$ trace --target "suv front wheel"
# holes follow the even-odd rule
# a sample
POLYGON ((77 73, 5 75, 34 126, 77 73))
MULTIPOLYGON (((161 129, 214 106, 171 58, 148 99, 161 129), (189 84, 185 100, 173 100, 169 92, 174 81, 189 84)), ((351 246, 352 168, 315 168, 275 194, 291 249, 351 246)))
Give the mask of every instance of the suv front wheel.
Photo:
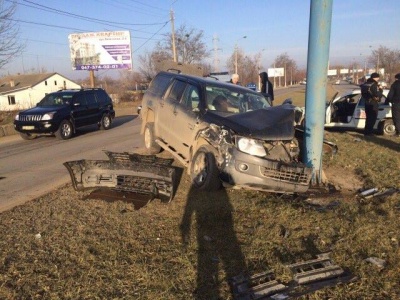
POLYGON ((31 140, 36 138, 36 135, 33 134, 20 132, 20 136, 25 140, 31 140))
POLYGON ((106 130, 110 129, 111 125, 111 118, 109 114, 104 114, 100 122, 100 129, 105 130, 106 130))
POLYGON ((190 174, 193 185, 197 188, 204 191, 215 191, 221 188, 221 182, 219 176, 219 171, 217 167, 213 149, 209 145, 204 145, 198 149, 193 158, 191 162, 190 169, 190 174))
POLYGON ((151 154, 157 154, 161 151, 161 147, 155 142, 154 131, 154 124, 152 123, 147 123, 144 130, 144 142, 146 150, 151 154))
POLYGON ((65 140, 71 138, 73 133, 73 126, 70 121, 66 120, 63 120, 60 125, 58 130, 55 133, 56 137, 59 139, 65 140))

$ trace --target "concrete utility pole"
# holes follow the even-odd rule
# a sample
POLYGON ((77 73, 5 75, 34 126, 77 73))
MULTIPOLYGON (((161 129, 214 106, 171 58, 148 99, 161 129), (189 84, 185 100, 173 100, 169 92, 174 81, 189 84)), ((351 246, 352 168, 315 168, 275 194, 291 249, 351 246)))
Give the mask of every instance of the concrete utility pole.
POLYGON ((330 36, 332 13, 332 4, 333 0, 311 0, 309 34, 307 65, 306 107, 305 136, 305 146, 306 144, 305 159, 306 165, 313 168, 312 185, 322 183, 323 179, 322 167, 321 164, 324 130, 327 75, 329 56, 330 36))
POLYGON ((237 40, 235 46, 235 73, 238 74, 238 42, 240 39, 244 39, 248 37, 246 36, 244 36, 238 39, 237 40))
POLYGON ((214 61, 214 72, 219 72, 219 63, 220 61, 218 55, 218 51, 222 49, 220 48, 218 48, 218 43, 219 39, 217 35, 215 34, 214 33, 213 39, 214 61))
POLYGON ((174 62, 177 62, 176 50, 175 39, 174 21, 174 14, 172 9, 171 8, 170 15, 171 24, 172 38, 172 49, 174 62))

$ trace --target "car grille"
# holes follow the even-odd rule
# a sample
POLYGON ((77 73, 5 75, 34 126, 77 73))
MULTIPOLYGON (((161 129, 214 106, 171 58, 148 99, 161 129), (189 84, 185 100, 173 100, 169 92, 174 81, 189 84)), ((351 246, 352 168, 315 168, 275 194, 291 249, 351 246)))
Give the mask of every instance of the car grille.
POLYGON ((42 117, 42 115, 20 115, 19 118, 20 121, 41 121, 42 117))
POLYGON ((308 184, 311 178, 312 170, 311 168, 301 167, 295 167, 283 164, 279 162, 273 162, 270 167, 260 167, 260 171, 263 176, 274 179, 287 182, 303 184, 308 184))

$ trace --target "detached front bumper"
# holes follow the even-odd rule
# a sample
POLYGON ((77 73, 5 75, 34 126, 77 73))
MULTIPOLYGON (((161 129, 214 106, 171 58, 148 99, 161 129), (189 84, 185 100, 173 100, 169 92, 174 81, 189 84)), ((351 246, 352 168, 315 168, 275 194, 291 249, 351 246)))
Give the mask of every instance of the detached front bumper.
POLYGON ((131 192, 150 195, 154 198, 158 198, 166 202, 171 201, 174 195, 175 189, 175 169, 171 166, 172 160, 160 158, 152 155, 144 155, 124 153, 120 153, 104 151, 110 160, 82 160, 65 162, 64 165, 69 172, 74 189, 79 191, 88 188, 108 188, 125 192, 131 192))
POLYGON ((225 160, 222 170, 222 180, 235 188, 244 188, 270 192, 285 193, 302 193, 308 190, 312 174, 312 168, 308 167, 301 163, 288 163, 270 160, 257 157, 244 153, 232 147, 230 158, 225 160))

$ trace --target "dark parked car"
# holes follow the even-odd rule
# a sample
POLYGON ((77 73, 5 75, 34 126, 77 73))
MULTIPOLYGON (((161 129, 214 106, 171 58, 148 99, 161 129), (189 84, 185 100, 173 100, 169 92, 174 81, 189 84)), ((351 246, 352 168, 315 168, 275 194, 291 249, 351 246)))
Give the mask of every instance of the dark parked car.
POLYGON ((152 81, 144 96, 140 116, 142 120, 141 132, 144 136, 145 146, 150 153, 155 154, 163 148, 168 151, 185 166, 194 186, 200 189, 211 191, 220 188, 221 184, 233 187, 285 193, 304 192, 308 189, 311 177, 312 169, 300 162, 300 143, 295 137, 294 119, 295 117, 294 106, 288 104, 272 107, 268 101, 262 94, 240 86, 209 79, 169 72, 160 72, 152 81))
POLYGON ((33 108, 22 111, 16 115, 14 122, 15 131, 18 131, 23 139, 32 139, 39 135, 48 135, 55 134, 58 139, 69 139, 75 132, 77 128, 88 125, 98 124, 99 128, 106 130, 110 128, 112 121, 115 116, 112 101, 108 94, 103 89, 95 88, 92 89, 62 90, 48 94, 33 108))

